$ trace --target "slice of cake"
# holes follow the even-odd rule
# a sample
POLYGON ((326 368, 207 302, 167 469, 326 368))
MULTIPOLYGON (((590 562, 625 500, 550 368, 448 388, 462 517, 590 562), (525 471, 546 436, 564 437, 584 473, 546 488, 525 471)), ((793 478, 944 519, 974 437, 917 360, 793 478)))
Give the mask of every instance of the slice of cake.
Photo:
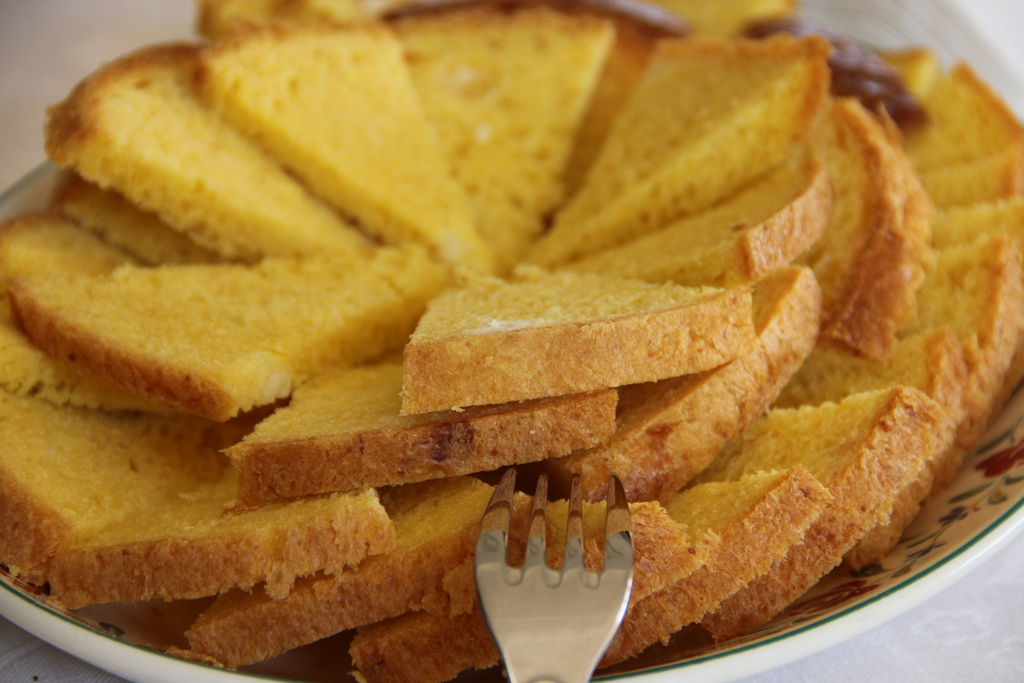
POLYGON ((0 233, 0 268, 16 315, 31 340, 43 350, 85 372, 164 406, 220 420, 289 395, 293 386, 327 363, 361 362, 402 346, 428 300, 446 284, 447 272, 419 250, 383 248, 364 261, 268 259, 255 266, 212 264, 142 267, 57 216, 37 215, 13 220, 0 233))
POLYGON ((656 642, 667 643, 671 635, 687 625, 699 621, 724 599, 770 568, 773 562, 784 559, 790 547, 800 542, 805 532, 821 513, 830 497, 822 485, 801 466, 784 472, 763 472, 747 475, 736 481, 702 484, 674 494, 663 503, 670 516, 693 534, 714 534, 721 540, 711 550, 705 563, 694 572, 639 601, 630 609, 601 662, 601 666, 610 666, 635 655, 656 642))
POLYGON ((107 382, 82 374, 42 352, 27 339, 16 321, 5 291, 0 296, 0 387, 13 394, 24 396, 32 396, 49 401, 56 405, 67 405, 116 411, 125 410, 149 412, 168 412, 163 406, 122 390, 107 382))
POLYGON ((580 474, 584 498, 592 500, 604 499, 609 474, 619 475, 631 500, 663 499, 685 485, 717 455, 725 443, 740 436, 764 411, 815 344, 820 318, 820 290, 810 270, 792 267, 777 272, 755 290, 753 298, 754 319, 759 341, 751 351, 714 370, 655 382, 621 387, 616 431, 609 443, 543 463, 555 481, 566 487, 573 474, 580 474))
POLYGON ((393 23, 423 109, 458 180, 470 197, 482 236, 495 253, 501 272, 506 272, 521 259, 544 226, 545 218, 566 198, 562 178, 575 137, 615 35, 611 23, 591 16, 566 14, 545 7, 527 6, 516 9, 479 5, 472 8, 405 18, 393 23))
POLYGON ((747 351, 755 341, 748 289, 687 288, 670 284, 656 285, 634 280, 564 273, 551 274, 529 269, 515 282, 483 278, 449 290, 432 300, 405 349, 402 412, 407 414, 584 392, 693 373, 715 367, 747 351))
POLYGON ((400 416, 402 377, 401 361, 323 371, 295 390, 289 405, 278 410, 241 442, 226 451, 239 473, 239 497, 248 503, 319 493, 400 484, 473 473, 559 456, 606 441, 615 429, 616 392, 610 389, 590 394, 540 399, 522 403, 471 408, 461 411, 400 416))
POLYGON ((568 270, 642 279, 652 282, 672 281, 682 285, 727 287, 758 281, 795 259, 824 234, 828 226, 832 201, 831 184, 823 167, 815 160, 801 155, 710 210, 675 222, 633 241, 586 256, 565 266, 568 270))
POLYGON ((334 574, 370 555, 388 551, 395 541, 391 523, 372 490, 313 499, 228 515, 223 510, 235 499, 236 485, 232 470, 218 450, 238 439, 252 424, 240 422, 221 425, 186 416, 166 417, 112 414, 75 408, 61 408, 37 399, 16 397, 0 390, 0 517, 10 521, 0 543, 0 562, 37 584, 49 583, 50 595, 70 609, 96 603, 195 598, 266 581, 268 593, 279 597, 287 593, 295 578, 323 570, 334 574))
POLYGON ((930 120, 928 125, 908 136, 904 145, 934 203, 943 208, 962 206, 1024 195, 1024 131, 1017 117, 1001 98, 984 83, 968 65, 960 63, 947 73, 941 75, 925 95, 924 104, 930 120))
POLYGON ((402 46, 391 32, 378 25, 297 24, 272 26, 245 32, 202 50, 196 75, 201 93, 224 118, 258 143, 329 203, 390 245, 413 242, 425 245, 439 258, 488 273, 493 265, 492 253, 475 228, 466 194, 456 183, 426 119, 403 58, 402 46))
POLYGON ((199 47, 193 45, 177 44, 148 47, 110 62, 82 81, 63 102, 49 109, 46 125, 46 152, 57 165, 70 168, 102 188, 114 190, 139 207, 156 214, 170 226, 188 235, 192 240, 230 259, 257 260, 266 256, 337 254, 365 257, 370 246, 366 239, 312 196, 273 161, 209 110, 195 92, 193 79, 199 47))
POLYGON ((1003 100, 988 87, 966 63, 959 63, 935 83, 927 92, 924 103, 930 118, 929 125, 908 136, 904 143, 907 154, 919 172, 979 159, 1011 149, 1024 155, 1024 132, 1019 121, 1003 100))
POLYGON ((827 403, 817 407, 773 410, 749 428, 742 438, 729 446, 695 481, 734 481, 748 473, 803 465, 826 487, 833 499, 809 529, 801 544, 793 547, 785 558, 718 606, 702 623, 718 642, 761 625, 783 609, 842 561, 843 555, 871 528, 888 522, 893 503, 901 491, 915 481, 928 460, 947 443, 953 424, 945 410, 917 389, 897 388, 854 395, 839 403, 827 403))
MULTIPOLYGON (((470 604, 456 614, 419 612, 360 628, 350 647, 350 653, 361 677, 369 683, 388 681, 442 682, 453 678, 462 670, 491 668, 499 663, 499 656, 476 602, 472 566, 468 563, 458 575, 456 590, 470 598, 470 604)), ((673 521, 658 503, 631 503, 632 539, 635 557, 631 604, 698 569, 718 540, 708 535, 688 535, 673 521)), ((604 506, 584 504, 585 565, 592 570, 598 570, 603 549, 604 506)), ((567 505, 563 501, 547 507, 549 563, 557 567, 561 559, 558 554, 564 546, 564 533, 567 505)), ((523 531, 510 541, 512 563, 521 562, 529 508, 523 506, 516 514, 523 531)))
POLYGON ((964 451, 972 448, 1006 397, 1003 388, 1024 329, 1024 275, 1021 270, 1020 251, 1006 235, 994 235, 966 245, 938 250, 917 298, 917 317, 903 333, 907 334, 946 324, 954 331, 964 348, 967 372, 963 401, 964 413, 958 431, 957 442, 964 451))
POLYGON ((273 599, 260 587, 250 593, 236 591, 222 596, 204 612, 186 633, 193 652, 231 668, 268 659, 286 651, 342 631, 422 609, 442 612, 449 602, 442 585, 446 574, 472 556, 480 521, 494 488, 472 478, 459 477, 381 491, 381 501, 394 525, 396 540, 394 549, 333 576, 321 575, 300 579, 287 597, 273 599))
POLYGON ((808 130, 825 100, 828 84, 827 43, 817 38, 798 40, 781 36, 764 41, 668 40, 660 42, 643 77, 620 114, 583 186, 556 216, 552 230, 541 239, 528 257, 542 266, 563 263, 642 235, 681 217, 707 209, 781 163, 808 130))
POLYGON ((154 214, 140 209, 113 191, 103 189, 72 172, 63 172, 49 203, 51 209, 68 217, 80 226, 95 233, 103 240, 148 265, 157 265, 167 263, 210 263, 224 260, 220 255, 196 244, 184 234, 168 226, 154 214))
POLYGON ((915 291, 920 285, 929 251, 928 242, 932 206, 898 144, 898 134, 853 100, 840 100, 830 108, 811 140, 827 167, 835 191, 829 228, 800 261, 812 267, 822 287, 824 316, 821 337, 829 343, 841 345, 860 355, 884 362, 892 351, 897 330, 913 313, 915 291))

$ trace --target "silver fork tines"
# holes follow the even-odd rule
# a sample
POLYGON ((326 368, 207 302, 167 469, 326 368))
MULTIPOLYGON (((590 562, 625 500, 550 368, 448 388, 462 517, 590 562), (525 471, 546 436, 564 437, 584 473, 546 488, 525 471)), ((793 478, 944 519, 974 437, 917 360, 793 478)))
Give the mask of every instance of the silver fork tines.
POLYGON ((510 683, 580 683, 588 681, 612 639, 626 611, 633 577, 633 554, 630 516, 623 485, 613 474, 609 481, 606 512, 604 565, 601 572, 592 572, 584 568, 582 499, 579 475, 573 477, 566 528, 565 560, 561 571, 548 568, 546 558, 547 478, 541 475, 534 498, 524 564, 520 567, 509 566, 507 560, 515 471, 508 471, 496 488, 482 520, 475 555, 476 583, 481 609, 503 660, 510 683))

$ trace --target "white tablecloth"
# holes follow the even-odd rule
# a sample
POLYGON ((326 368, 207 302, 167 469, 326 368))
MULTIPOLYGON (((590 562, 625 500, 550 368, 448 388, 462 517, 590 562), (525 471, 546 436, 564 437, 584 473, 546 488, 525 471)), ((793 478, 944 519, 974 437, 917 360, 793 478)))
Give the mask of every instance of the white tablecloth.
MULTIPOLYGON (((943 592, 892 621, 816 655, 748 679, 752 683, 900 681, 1024 681, 1024 540, 1023 536, 943 592)), ((44 160, 41 130, 45 106, 62 98, 81 77, 102 62, 140 45, 192 35, 193 7, 191 0, 0 0, 0 188, 7 187, 44 160)), ((74 659, 0 618, 0 682, 9 683, 84 681, 107 683, 120 680, 74 659)), ((1024 74, 1024 0, 955 0, 1018 74, 1024 74)))

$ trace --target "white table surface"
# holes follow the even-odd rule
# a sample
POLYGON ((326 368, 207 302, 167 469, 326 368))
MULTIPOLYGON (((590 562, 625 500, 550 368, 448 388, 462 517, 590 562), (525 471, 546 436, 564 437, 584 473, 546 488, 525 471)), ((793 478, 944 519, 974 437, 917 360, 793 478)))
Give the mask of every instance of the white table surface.
MULTIPOLYGON (((952 586, 894 620, 821 653, 746 680, 750 683, 769 683, 895 681, 1024 681, 1024 537, 1020 537, 952 586)), ((41 132, 45 106, 61 99, 79 79, 103 62, 139 45, 192 36, 193 8, 192 0, 0 0, 0 189, 10 185, 44 160, 41 132)), ((121 680, 72 658, 0 618, 0 683, 111 682, 121 680)), ((1018 74, 1024 73, 1024 0, 953 0, 1018 74)))

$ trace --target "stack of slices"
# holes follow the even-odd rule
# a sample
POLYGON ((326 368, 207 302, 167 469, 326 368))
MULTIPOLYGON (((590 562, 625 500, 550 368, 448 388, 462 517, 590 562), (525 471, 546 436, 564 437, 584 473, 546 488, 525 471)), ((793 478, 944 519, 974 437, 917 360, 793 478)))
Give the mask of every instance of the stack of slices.
MULTIPOLYGON (((242 667, 351 629, 351 658, 363 681, 443 681, 499 661, 480 614, 472 579, 472 544, 495 478, 506 467, 549 476, 555 493, 581 477, 587 528, 600 527, 609 473, 621 476, 631 502, 637 563, 630 609, 602 665, 619 663, 695 624, 720 642, 765 624, 841 562, 860 568, 884 558, 925 501, 943 488, 1024 375, 1024 133, 997 97, 963 64, 945 73, 926 49, 886 55, 888 74, 919 97, 925 117, 905 133, 882 110, 836 94, 830 41, 817 35, 738 38, 750 21, 794 12, 790 1, 676 0, 655 12, 591 3, 476 2, 372 11, 359 2, 202 0, 198 24, 207 41, 146 47, 101 67, 48 112, 45 149, 61 174, 49 205, 0 225, 0 403, 0 564, 71 609, 99 603, 213 598, 173 653, 220 666, 242 667)), ((558 513, 549 516, 552 548, 565 527, 558 513)))

